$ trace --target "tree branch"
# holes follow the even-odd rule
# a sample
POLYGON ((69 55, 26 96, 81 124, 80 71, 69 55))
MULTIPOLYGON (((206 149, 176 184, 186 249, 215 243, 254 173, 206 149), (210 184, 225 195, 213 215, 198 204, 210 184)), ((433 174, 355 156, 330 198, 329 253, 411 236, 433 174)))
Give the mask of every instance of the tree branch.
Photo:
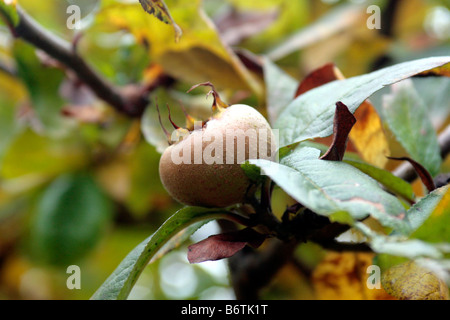
POLYGON ((273 239, 264 250, 256 251, 246 247, 233 256, 228 259, 230 269, 231 279, 237 300, 255 300, 259 298, 259 291, 267 285, 273 279, 275 275, 286 263, 292 259, 292 256, 297 245, 297 241, 283 242, 277 239, 273 239))
POLYGON ((329 242, 317 242, 322 248, 333 251, 342 252, 373 252, 373 251, 370 246, 366 243, 355 243, 345 242, 331 241, 329 242))
MULTIPOLYGON (((413 167, 409 162, 405 162, 394 170, 393 173, 394 175, 403 179, 406 181, 411 182, 417 178, 417 174, 413 167)), ((450 151, 450 124, 439 134, 438 139, 439 144, 441 151, 441 156, 443 160, 449 155, 450 151)))
POLYGON ((20 20, 17 26, 13 28, 13 35, 23 39, 43 51, 51 57, 57 60, 73 71, 79 79, 89 87, 96 95, 118 111, 132 117, 139 117, 143 112, 148 103, 147 96, 148 92, 145 87, 136 85, 132 88, 119 88, 110 83, 96 72, 92 68, 83 58, 78 55, 73 45, 57 37, 44 28, 21 8, 18 4, 16 8, 20 20))

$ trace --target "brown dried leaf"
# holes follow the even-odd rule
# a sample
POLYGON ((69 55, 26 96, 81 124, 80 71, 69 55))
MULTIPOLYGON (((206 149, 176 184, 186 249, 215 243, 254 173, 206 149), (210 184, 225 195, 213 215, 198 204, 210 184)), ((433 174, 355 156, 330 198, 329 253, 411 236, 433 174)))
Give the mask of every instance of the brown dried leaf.
POLYGON ((306 76, 300 84, 295 95, 295 98, 308 91, 315 88, 323 85, 332 81, 343 79, 344 77, 334 64, 330 63, 323 66, 313 71, 306 76))
POLYGON ((242 249, 247 245, 257 248, 262 244, 266 237, 250 228, 247 228, 239 231, 220 234, 211 236, 204 240, 192 245, 188 249, 188 259, 190 263, 198 263, 206 261, 214 261, 230 257, 242 249))
MULTIPOLYGON (((343 79, 344 77, 336 66, 332 63, 328 63, 321 67, 316 69, 308 74, 300 83, 295 94, 294 99, 303 94, 315 88, 319 87, 328 83, 336 80, 343 79)), ((331 135, 330 137, 320 138, 315 139, 315 142, 330 146, 333 142, 333 138, 331 135)), ((355 151, 355 150, 351 142, 347 145, 348 151, 355 151)))
MULTIPOLYGON (((362 157, 366 161, 378 167, 382 168, 386 165, 387 161, 385 156, 389 150, 388 142, 384 132, 380 117, 370 101, 366 100, 356 111, 354 115, 357 120, 349 135, 349 143, 347 147, 349 151, 357 151, 362 157)), ((300 84, 297 90, 296 97, 310 90, 333 81, 346 79, 335 65, 330 63, 323 66, 308 74, 300 84)), ((328 144, 329 138, 324 138, 317 141, 328 144)))
POLYGON ((436 186, 433 179, 431 175, 426 168, 425 168, 419 163, 410 158, 406 157, 402 157, 398 158, 394 157, 388 157, 388 159, 394 160, 407 161, 412 165, 420 178, 423 184, 425 185, 429 192, 431 192, 436 189, 436 186))
POLYGON ((337 102, 336 107, 336 111, 334 121, 334 128, 333 141, 328 151, 320 158, 323 160, 338 161, 342 161, 345 153, 347 144, 348 136, 350 132, 356 121, 356 119, 353 115, 348 109, 342 102, 337 102))

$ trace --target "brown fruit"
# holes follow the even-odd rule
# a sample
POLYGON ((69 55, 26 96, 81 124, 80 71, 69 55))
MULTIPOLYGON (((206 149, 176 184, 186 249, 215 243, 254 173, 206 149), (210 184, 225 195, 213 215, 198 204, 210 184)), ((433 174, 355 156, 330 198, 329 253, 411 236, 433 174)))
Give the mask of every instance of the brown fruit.
POLYGON ((205 124, 198 126, 180 141, 168 147, 164 152, 160 160, 159 170, 161 180, 167 191, 179 202, 187 205, 209 207, 225 207, 244 202, 245 198, 249 191, 251 184, 240 165, 246 160, 253 159, 273 159, 276 151, 275 137, 266 119, 255 109, 246 105, 233 105, 219 111, 205 124))

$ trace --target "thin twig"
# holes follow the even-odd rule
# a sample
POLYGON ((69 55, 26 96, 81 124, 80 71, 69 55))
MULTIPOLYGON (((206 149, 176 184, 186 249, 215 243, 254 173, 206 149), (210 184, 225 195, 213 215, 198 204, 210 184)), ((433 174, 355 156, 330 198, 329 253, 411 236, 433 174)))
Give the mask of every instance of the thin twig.
POLYGON ((24 11, 19 5, 16 6, 19 17, 19 22, 17 26, 13 28, 13 35, 26 41, 32 44, 73 71, 79 79, 89 87, 98 97, 106 102, 118 111, 132 117, 139 117, 143 112, 148 103, 147 97, 148 93, 145 89, 136 84, 133 89, 129 87, 123 88, 118 88, 112 84, 94 70, 74 49, 72 44, 54 35, 44 28, 24 11))
POLYGON ((331 242, 327 242, 317 243, 320 244, 322 248, 333 251, 342 252, 373 252, 373 251, 370 246, 366 243, 352 243, 348 242, 330 241, 331 242))

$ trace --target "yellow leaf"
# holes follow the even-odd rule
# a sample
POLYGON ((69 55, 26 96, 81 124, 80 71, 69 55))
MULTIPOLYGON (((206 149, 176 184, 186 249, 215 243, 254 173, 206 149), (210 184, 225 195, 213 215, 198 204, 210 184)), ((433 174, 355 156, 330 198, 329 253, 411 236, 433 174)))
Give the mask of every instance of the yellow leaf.
POLYGON ((447 64, 421 73, 420 72, 419 76, 441 76, 450 77, 450 63, 447 64))
POLYGON ((13 78, 5 73, 0 73, 0 86, 1 90, 0 93, 3 94, 8 97, 8 99, 17 101, 23 99, 25 99, 27 93, 25 88, 23 84, 17 79, 13 78))
POLYGON ((175 38, 177 43, 181 37, 182 33, 181 28, 177 25, 171 16, 169 11, 167 7, 164 2, 165 1, 159 0, 139 0, 139 1, 146 12, 153 15, 163 22, 172 25, 174 29, 175 33, 175 38))
POLYGON ((436 218, 444 216, 444 214, 450 213, 450 188, 449 188, 444 195, 441 200, 437 207, 434 210, 431 216, 431 217, 436 218))
POLYGON ((367 268, 371 265, 374 254, 368 253, 356 253, 346 252, 344 253, 330 252, 316 268, 313 273, 313 282, 317 297, 321 300, 380 300, 393 299, 382 289, 370 289, 367 285, 367 280, 370 274, 367 272, 367 268))
POLYGON ((441 192, 445 192, 431 214, 424 222, 411 236, 411 237, 420 239, 428 242, 435 243, 450 243, 450 188, 448 186, 446 192, 444 186, 441 192))
POLYGON ((263 97, 263 89, 262 80, 257 77, 246 68, 233 51, 222 42, 214 25, 205 14, 202 9, 200 0, 172 0, 170 5, 171 15, 183 31, 183 36, 179 42, 172 41, 172 30, 154 19, 150 19, 144 14, 139 6, 127 4, 113 4, 106 6, 98 16, 98 26, 114 32, 119 29, 128 30, 140 42, 148 45, 150 55, 154 63, 160 64, 166 73, 189 84, 210 81, 220 90, 225 89, 249 89, 259 97, 263 97))
POLYGON ((419 266, 415 263, 410 261, 391 268, 382 275, 382 284, 386 291, 393 296, 401 300, 449 300, 448 289, 444 282, 427 269, 419 266))
POLYGON ((389 154, 389 144, 383 129, 383 126, 380 118, 377 112, 371 103, 367 100, 356 110, 355 115, 357 121, 349 135, 351 141, 364 160, 371 164, 381 168, 384 168, 388 160, 386 156, 389 154))

